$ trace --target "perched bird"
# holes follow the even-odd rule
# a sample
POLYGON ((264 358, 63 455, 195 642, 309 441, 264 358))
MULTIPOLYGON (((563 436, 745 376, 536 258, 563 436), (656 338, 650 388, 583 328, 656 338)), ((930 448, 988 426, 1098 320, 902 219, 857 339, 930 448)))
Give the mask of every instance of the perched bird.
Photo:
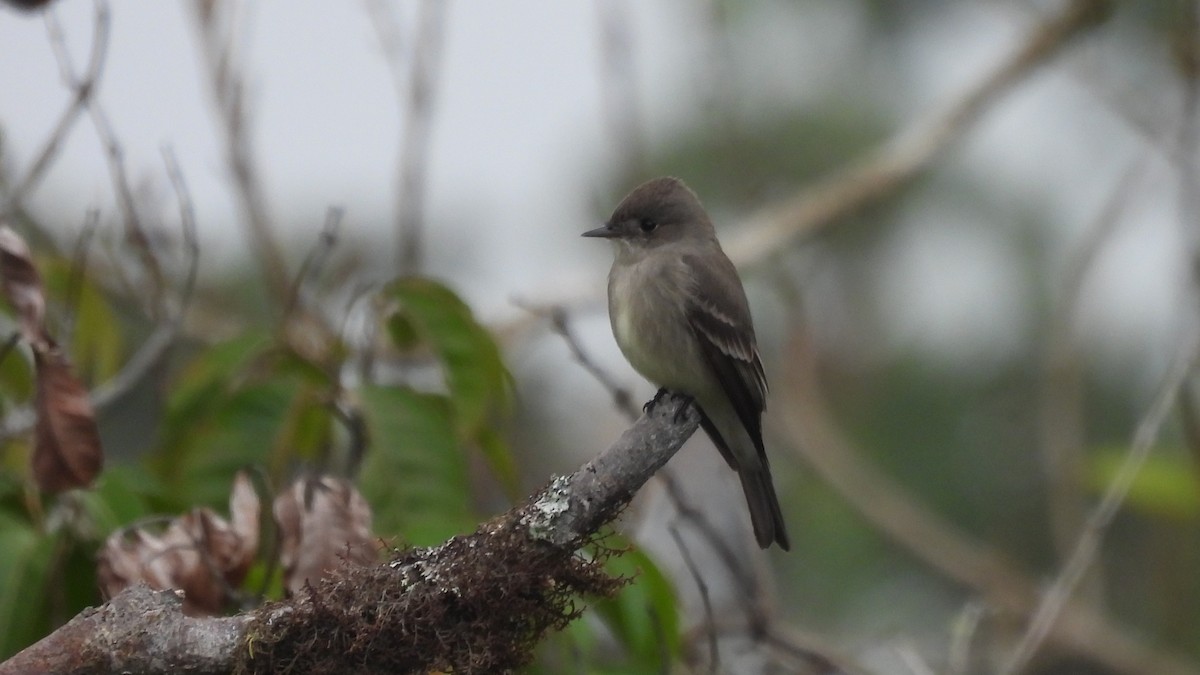
POLYGON ((614 336, 624 356, 639 373, 661 388, 655 402, 665 389, 691 397, 700 411, 701 425, 730 467, 738 473, 746 498, 757 543, 764 549, 776 542, 785 551, 790 547, 762 439, 761 418, 768 389, 746 297, 736 269, 720 247, 711 221, 696 195, 678 178, 660 177, 640 185, 622 200, 604 226, 584 233, 585 237, 607 238, 615 243, 615 256, 608 283, 609 314, 614 336))

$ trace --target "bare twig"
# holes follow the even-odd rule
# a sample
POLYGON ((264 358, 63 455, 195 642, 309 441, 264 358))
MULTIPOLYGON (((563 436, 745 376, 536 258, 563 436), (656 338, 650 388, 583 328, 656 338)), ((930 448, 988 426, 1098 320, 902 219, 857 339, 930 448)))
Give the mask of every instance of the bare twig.
POLYGON ((1199 342, 1194 336, 1185 341, 1183 348, 1166 374, 1158 392, 1139 423, 1124 461, 1104 493, 1103 499, 1091 512, 1070 556, 1039 604, 1024 635, 999 672, 1003 675, 1014 675, 1020 672, 1040 647, 1063 612, 1080 580, 1094 562, 1105 533, 1122 506, 1132 484, 1154 445, 1160 430, 1178 399, 1179 393, 1187 377, 1193 372, 1200 357, 1199 342))
MULTIPOLYGON (((165 286, 163 273, 151 241, 142 222, 136 206, 124 159, 124 151, 100 102, 95 96, 86 96, 82 102, 88 112, 98 139, 103 147, 118 204, 124 218, 126 243, 137 252, 143 268, 150 280, 148 308, 154 313, 160 312, 165 286)), ((54 12, 48 12, 45 17, 51 45, 64 80, 71 88, 77 91, 86 86, 93 74, 90 69, 81 76, 76 73, 61 27, 54 12)), ((97 22, 107 22, 108 10, 106 3, 97 0, 97 22)), ((93 45, 93 62, 98 58, 93 45)))
POLYGON ((987 611, 986 605, 976 600, 971 600, 963 608, 952 624, 950 643, 947 656, 947 675, 964 675, 970 671, 971 648, 973 640, 987 611))
POLYGON ((391 12, 378 0, 371 0, 367 6, 387 63, 392 72, 394 84, 401 99, 404 116, 402 139, 398 156, 396 203, 397 263, 401 275, 420 274, 423 255, 424 209, 428 168, 428 149, 432 131, 433 109, 445 27, 446 2, 442 0, 425 0, 420 4, 416 37, 407 69, 404 60, 402 32, 391 12))
MULTIPOLYGON (((164 359, 180 333, 184 316, 193 294, 198 266, 199 248, 196 236, 194 207, 182 175, 171 151, 164 148, 164 158, 167 173, 176 192, 179 205, 185 255, 185 275, 174 310, 161 312, 166 315, 133 355, 111 379, 96 387, 90 393, 91 406, 98 412, 106 409, 132 390, 164 359)), ((0 422, 0 439, 7 439, 29 432, 37 420, 33 409, 27 406, 12 410, 0 422)))
MULTIPOLYGON (((74 91, 73 97, 22 179, 16 185, 0 211, 0 215, 14 213, 40 181, 58 153, 77 120, 87 108, 97 89, 104 70, 108 50, 111 20, 107 2, 97 0, 94 5, 93 33, 88 64, 82 77, 76 78, 71 71, 63 73, 64 83, 74 91)), ((52 19, 52 13, 47 13, 47 26, 51 33, 51 45, 64 44, 56 21, 52 19), (55 29, 59 31, 57 41, 54 37, 55 29)), ((60 47, 55 46, 56 54, 60 47)))
POLYGON ((219 125, 224 137, 226 160, 232 175, 233 183, 250 235, 250 241, 260 265, 266 287, 283 306, 290 288, 290 277, 282 250, 276 236, 264 189, 254 160, 244 82, 234 55, 234 26, 240 3, 194 0, 193 7, 203 59, 207 67, 210 87, 216 105, 219 125))
POLYGON ((671 523, 668 527, 669 533, 673 540, 691 577, 695 582, 704 608, 705 620, 701 623, 701 627, 706 637, 709 651, 709 672, 715 675, 718 671, 720 662, 717 638, 716 620, 711 601, 708 586, 684 542, 676 525, 671 523))
POLYGON ((91 244, 99 223, 99 211, 95 209, 89 209, 86 215, 75 245, 64 304, 66 308, 66 316, 62 330, 63 340, 66 344, 71 342, 74 329, 74 321, 80 306, 91 244))
POLYGON ((285 315, 290 315, 297 309, 307 292, 307 287, 311 286, 321 274, 333 249, 337 243, 338 233, 345 210, 339 207, 330 207, 327 211, 324 224, 316 242, 305 259, 293 282, 285 315))
POLYGON ((170 146, 163 146, 162 153, 167 175, 175 193, 179 209, 180 223, 185 255, 185 276, 179 292, 178 308, 174 311, 172 321, 177 325, 181 323, 193 296, 197 277, 200 252, 194 204, 185 179, 173 151, 170 146))
POLYGON ((1048 485, 1048 504, 1053 541, 1061 559, 1065 559, 1085 518, 1083 478, 1084 449, 1082 375, 1077 343, 1074 337, 1074 324, 1087 275, 1104 245, 1114 234, 1133 190, 1145 175, 1148 157, 1136 161, 1119 180, 1085 233, 1083 239, 1068 260, 1054 306, 1049 313, 1043 354, 1039 414, 1040 439, 1048 485))
POLYGON ((596 7, 600 31, 601 98, 610 135, 619 153, 618 160, 627 172, 636 175, 645 171, 646 163, 641 118, 639 111, 634 60, 633 32, 627 10, 622 2, 611 0, 597 0, 596 7))
MULTIPOLYGON (((925 507, 917 498, 865 460, 836 425, 815 385, 817 379, 811 352, 798 342, 783 363, 795 371, 785 372, 780 380, 789 385, 779 390, 779 407, 790 413, 767 420, 780 425, 781 437, 792 440, 790 446, 838 493, 873 526, 945 576, 979 593, 993 609, 1024 617, 1034 612, 1038 604, 1037 586, 995 552, 925 507)), ((1058 647, 1093 658, 1116 672, 1140 675, 1200 675, 1200 669, 1183 657, 1151 647, 1129 630, 1113 622, 1090 605, 1068 598, 1058 622, 1052 625, 1048 638, 1058 647)))
POLYGON ((558 306, 544 308, 538 307, 516 300, 517 306, 535 315, 549 320, 552 330, 562 338, 570 351, 572 358, 601 384, 610 395, 616 408, 628 419, 636 419, 640 412, 637 408, 628 389, 618 384, 614 378, 596 364, 585 352, 571 329, 566 308, 558 306))

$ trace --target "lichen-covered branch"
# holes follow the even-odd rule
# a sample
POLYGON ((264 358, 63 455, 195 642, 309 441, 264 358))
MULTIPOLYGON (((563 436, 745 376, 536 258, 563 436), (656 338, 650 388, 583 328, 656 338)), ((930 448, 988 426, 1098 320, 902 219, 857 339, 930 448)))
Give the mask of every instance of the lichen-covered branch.
POLYGON ((548 631, 561 628, 580 614, 579 598, 613 594, 625 583, 604 573, 603 560, 614 552, 605 548, 598 529, 617 516, 640 487, 669 460, 698 427, 698 417, 687 401, 670 396, 634 423, 609 449, 570 475, 557 478, 520 505, 480 526, 473 534, 458 536, 436 547, 399 550, 389 564, 343 569, 289 599, 228 618, 185 617, 178 597, 139 586, 126 589, 100 608, 85 610, 60 629, 0 665, 0 675, 37 672, 88 673, 191 673, 316 672, 398 673, 449 670, 458 673, 500 673, 527 662, 536 643, 548 631), (585 545, 595 545, 589 555, 578 554, 585 545))

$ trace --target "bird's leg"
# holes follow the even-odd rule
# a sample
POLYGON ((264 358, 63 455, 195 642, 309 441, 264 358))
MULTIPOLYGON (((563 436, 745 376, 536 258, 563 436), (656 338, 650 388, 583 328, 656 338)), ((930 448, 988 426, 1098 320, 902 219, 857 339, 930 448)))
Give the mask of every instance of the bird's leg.
POLYGON ((666 388, 660 388, 651 400, 646 402, 643 407, 643 412, 648 414, 660 403, 661 399, 669 393, 666 388))

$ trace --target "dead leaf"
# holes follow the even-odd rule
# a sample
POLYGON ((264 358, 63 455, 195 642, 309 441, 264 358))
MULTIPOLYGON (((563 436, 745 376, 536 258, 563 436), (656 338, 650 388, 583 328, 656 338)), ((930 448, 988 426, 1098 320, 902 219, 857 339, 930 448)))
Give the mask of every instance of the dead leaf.
POLYGON ((0 287, 18 315, 22 335, 24 339, 36 348, 45 339, 45 295, 43 285, 26 242, 9 226, 3 224, 0 228, 0 287))
POLYGON ((305 478, 295 481, 274 500, 273 510, 281 542, 280 562, 284 572, 284 586, 294 594, 342 564, 366 565, 376 561, 378 547, 371 531, 372 513, 364 498, 348 480, 331 476, 305 478))
POLYGON ((109 537, 99 555, 98 580, 105 597, 111 597, 133 583, 141 581, 158 590, 174 589, 184 591, 184 612, 190 615, 214 615, 221 612, 243 580, 256 554, 258 545, 260 503, 247 476, 240 471, 231 492, 230 507, 232 524, 208 508, 197 508, 169 522, 161 534, 156 534, 143 527, 119 530, 109 537))
POLYGON ((64 354, 50 342, 48 347, 34 350, 36 387, 35 402, 36 421, 32 465, 33 476, 41 490, 54 493, 90 485, 103 467, 103 452, 93 410, 86 389, 74 375, 64 354))
POLYGON ((86 389, 72 372, 68 359, 45 328, 46 304, 44 287, 26 242, 9 226, 0 224, 0 289, 16 311, 22 336, 30 345, 34 354, 36 389, 34 406, 37 418, 31 463, 33 475, 40 489, 47 492, 58 492, 90 485, 103 466, 103 453, 94 413, 86 389))

